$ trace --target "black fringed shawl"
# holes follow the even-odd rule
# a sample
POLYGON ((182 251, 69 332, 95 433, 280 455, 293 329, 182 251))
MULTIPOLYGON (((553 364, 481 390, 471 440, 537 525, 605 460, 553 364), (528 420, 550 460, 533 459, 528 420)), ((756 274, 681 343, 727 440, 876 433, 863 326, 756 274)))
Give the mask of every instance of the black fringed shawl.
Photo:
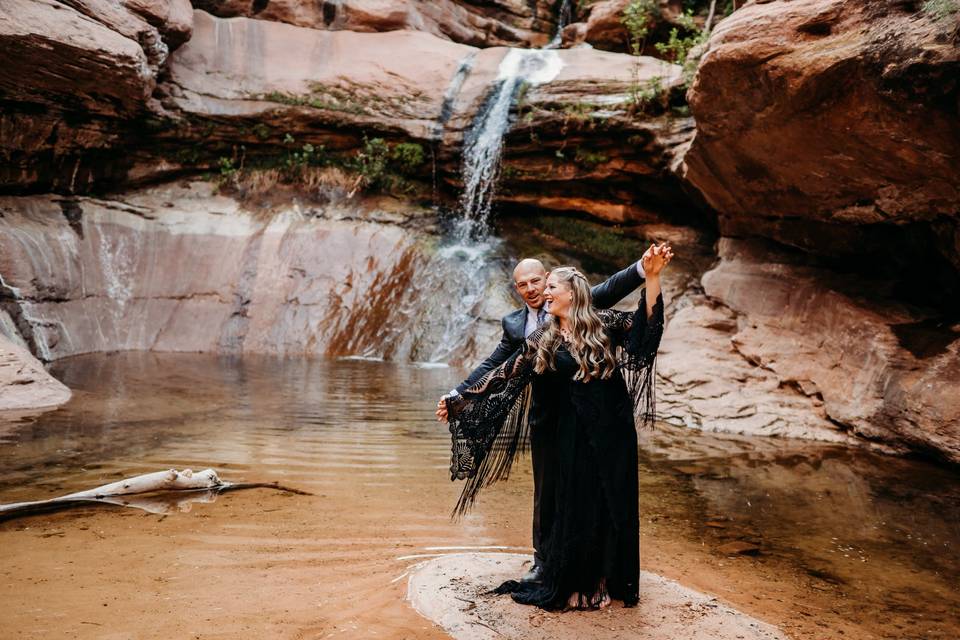
MULTIPOLYGON (((531 380, 536 374, 533 369, 533 358, 545 328, 540 328, 528 337, 522 347, 500 366, 492 370, 461 394, 446 400, 452 443, 451 480, 465 479, 466 483, 454 511, 455 516, 463 515, 472 505, 481 489, 508 477, 515 456, 526 451, 529 440, 528 416, 531 393, 531 380)), ((611 338, 618 369, 634 402, 634 415, 639 418, 639 427, 651 428, 655 418, 654 378, 656 353, 662 336, 664 321, 662 296, 658 296, 652 316, 648 319, 646 312, 646 290, 643 290, 638 310, 632 313, 612 310, 597 311, 611 338)))

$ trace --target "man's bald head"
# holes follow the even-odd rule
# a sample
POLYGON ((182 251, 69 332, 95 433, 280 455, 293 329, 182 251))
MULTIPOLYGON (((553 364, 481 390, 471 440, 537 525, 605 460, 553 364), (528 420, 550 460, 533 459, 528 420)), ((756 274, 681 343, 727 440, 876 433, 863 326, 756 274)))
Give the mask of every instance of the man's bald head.
POLYGON ((526 304, 532 308, 539 309, 544 304, 543 295, 548 274, 543 265, 540 261, 532 258, 527 258, 520 261, 514 269, 513 276, 516 289, 526 304))
POLYGON ((538 273, 545 275, 546 271, 541 261, 531 258, 525 258, 518 263, 515 268, 513 273, 515 282, 519 274, 538 273))

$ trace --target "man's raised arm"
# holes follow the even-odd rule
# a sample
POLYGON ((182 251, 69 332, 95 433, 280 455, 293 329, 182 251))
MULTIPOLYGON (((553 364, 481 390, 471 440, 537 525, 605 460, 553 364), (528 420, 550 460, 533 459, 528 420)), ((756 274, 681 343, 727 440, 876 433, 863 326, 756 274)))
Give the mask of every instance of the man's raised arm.
POLYGON ((643 284, 645 277, 639 261, 616 273, 604 282, 593 287, 591 291, 594 308, 605 309, 613 306, 643 284))

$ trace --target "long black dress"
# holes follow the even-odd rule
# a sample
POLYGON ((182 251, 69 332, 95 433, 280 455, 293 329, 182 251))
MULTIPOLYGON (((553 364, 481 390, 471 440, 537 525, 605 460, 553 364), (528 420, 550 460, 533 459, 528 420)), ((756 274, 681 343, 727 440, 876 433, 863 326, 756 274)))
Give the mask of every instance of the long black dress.
MULTIPOLYGON (((572 379, 579 366, 563 345, 557 350, 556 369, 540 375, 536 380, 555 420, 557 441, 556 456, 557 477, 552 522, 543 523, 543 579, 538 583, 505 582, 495 590, 500 593, 511 592, 516 601, 549 609, 564 608, 571 593, 581 593, 580 608, 591 608, 607 593, 630 607, 638 603, 639 539, 637 444, 634 415, 639 413, 643 424, 651 424, 654 415, 653 396, 654 362, 663 327, 663 302, 660 296, 648 321, 644 291, 638 310, 633 314, 615 311, 599 311, 616 353, 618 367, 612 378, 582 382, 572 379)), ((535 377, 532 358, 544 328, 531 335, 521 350, 458 397, 447 401, 453 445, 451 478, 467 480, 456 509, 458 515, 470 507, 481 488, 506 477, 516 454, 524 449, 527 437, 526 412, 529 400, 529 384, 535 377)))

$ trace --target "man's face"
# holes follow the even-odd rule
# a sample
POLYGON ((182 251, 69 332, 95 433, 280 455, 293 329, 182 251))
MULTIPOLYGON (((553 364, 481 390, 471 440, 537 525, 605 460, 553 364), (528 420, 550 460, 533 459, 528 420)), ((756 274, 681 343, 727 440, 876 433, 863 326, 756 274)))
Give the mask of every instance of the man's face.
POLYGON ((546 284, 547 274, 542 268, 531 268, 520 268, 514 273, 514 277, 516 289, 526 304, 535 309, 539 309, 543 305, 544 301, 543 296, 546 284))

